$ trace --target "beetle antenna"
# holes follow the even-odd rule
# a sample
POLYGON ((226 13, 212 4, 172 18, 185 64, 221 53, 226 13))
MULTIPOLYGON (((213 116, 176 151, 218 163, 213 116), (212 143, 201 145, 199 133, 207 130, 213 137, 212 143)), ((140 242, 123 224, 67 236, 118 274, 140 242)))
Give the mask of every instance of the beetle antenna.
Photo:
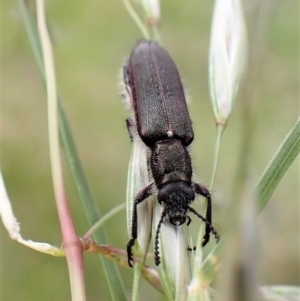
POLYGON ((162 222, 167 213, 167 211, 168 210, 164 209, 161 215, 161 217, 158 224, 155 237, 155 253, 154 251, 155 257, 155 263, 157 266, 159 265, 161 261, 160 262, 159 249, 159 234, 162 222))
POLYGON ((214 234, 216 241, 217 242, 219 242, 220 237, 219 235, 211 223, 205 218, 195 210, 191 207, 188 207, 189 211, 193 212, 196 215, 205 222, 208 227, 209 227, 211 232, 214 234))

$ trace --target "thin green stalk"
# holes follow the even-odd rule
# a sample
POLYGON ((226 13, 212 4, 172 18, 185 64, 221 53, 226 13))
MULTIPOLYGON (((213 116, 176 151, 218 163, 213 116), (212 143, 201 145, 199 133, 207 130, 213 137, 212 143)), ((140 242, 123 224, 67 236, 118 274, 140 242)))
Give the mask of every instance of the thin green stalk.
POLYGON ((156 42, 162 46, 162 41, 161 36, 159 30, 157 26, 153 26, 155 27, 152 27, 153 38, 156 42))
MULTIPOLYGON (((210 186, 209 191, 212 191, 215 179, 218 161, 221 142, 223 133, 225 129, 226 125, 221 124, 217 124, 217 132, 215 140, 214 157, 213 168, 210 186)), ((204 232, 205 230, 205 224, 201 223, 199 227, 197 242, 197 249, 194 264, 193 271, 194 277, 197 277, 198 272, 201 267, 202 267, 202 263, 203 255, 201 246, 204 232)), ((201 206, 203 207, 201 211, 204 211, 204 204, 201 206)), ((205 280, 205 276, 201 275, 205 280)), ((202 270, 202 274, 204 273, 202 270)), ((207 272, 206 270, 203 271, 207 272)), ((203 278, 198 278, 201 279, 203 278)))
POLYGON ((84 236, 84 238, 88 238, 94 234, 103 224, 113 216, 119 212, 125 209, 126 205, 125 203, 124 203, 117 206, 111 210, 107 213, 92 226, 87 232, 84 236))
POLYGON ((225 129, 225 127, 223 124, 219 124, 217 127, 217 133, 215 141, 214 155, 214 159, 213 170, 210 185, 210 189, 208 190, 212 191, 215 179, 217 167, 219 155, 220 146, 222 138, 223 133, 225 129))
POLYGON ((133 281, 132 296, 132 301, 138 301, 139 299, 139 293, 138 295, 139 290, 139 286, 141 273, 143 268, 144 264, 140 262, 137 262, 134 266, 134 277, 133 281))
POLYGON ((129 14, 133 20, 136 24, 137 26, 141 31, 145 39, 149 40, 150 38, 149 32, 147 30, 145 26, 136 12, 131 4, 130 0, 123 0, 123 2, 129 14))

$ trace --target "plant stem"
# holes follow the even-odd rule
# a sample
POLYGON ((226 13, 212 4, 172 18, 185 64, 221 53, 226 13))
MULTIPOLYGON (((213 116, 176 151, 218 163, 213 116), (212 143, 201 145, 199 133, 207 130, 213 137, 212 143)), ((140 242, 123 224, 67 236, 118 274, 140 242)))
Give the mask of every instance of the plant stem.
POLYGON ((48 116, 49 138, 50 151, 52 175, 56 202, 62 234, 63 246, 66 253, 68 267, 71 287, 72 301, 86 301, 85 292, 83 266, 82 250, 81 243, 75 231, 68 204, 64 187, 61 164, 59 144, 58 116, 57 103, 57 96, 55 75, 52 46, 46 25, 43 0, 37 0, 37 11, 38 27, 43 55, 46 80, 48 107, 48 116))
POLYGON ((215 179, 217 167, 219 155, 220 146, 223 133, 226 125, 220 124, 218 124, 217 127, 217 132, 215 142, 214 155, 214 159, 213 170, 210 185, 210 189, 208 190, 212 191, 215 179))

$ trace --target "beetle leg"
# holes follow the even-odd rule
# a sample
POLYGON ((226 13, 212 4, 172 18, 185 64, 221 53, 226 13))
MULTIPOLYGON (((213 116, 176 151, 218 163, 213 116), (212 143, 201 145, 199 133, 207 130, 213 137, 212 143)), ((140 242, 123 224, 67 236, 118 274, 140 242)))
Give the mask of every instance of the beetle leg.
MULTIPOLYGON (((187 215, 187 226, 189 226, 192 221, 192 218, 191 220, 190 216, 187 215)), ((190 247, 188 246, 187 250, 190 251, 195 251, 196 249, 195 245, 194 247, 190 247)))
POLYGON ((190 217, 190 216, 185 217, 187 218, 187 226, 189 226, 192 220, 190 217))
POLYGON ((212 207, 211 196, 209 192, 203 185, 199 184, 193 183, 194 192, 200 195, 201 195, 207 199, 207 206, 206 215, 206 219, 208 223, 206 223, 205 236, 204 234, 202 245, 203 247, 209 242, 211 229, 210 225, 212 224, 212 207))
POLYGON ((132 262, 133 264, 133 259, 132 248, 134 245, 137 238, 137 226, 138 228, 137 219, 137 205, 142 202, 152 194, 153 183, 152 183, 138 193, 134 202, 133 208, 132 219, 131 239, 129 241, 127 245, 127 249, 128 263, 130 267, 133 267, 132 262))
POLYGON ((215 229, 210 222, 195 210, 191 207, 188 207, 189 211, 193 212, 196 215, 206 223, 206 227, 208 227, 210 232, 212 232, 214 235, 217 242, 219 242, 220 237, 219 236, 219 235, 215 229))

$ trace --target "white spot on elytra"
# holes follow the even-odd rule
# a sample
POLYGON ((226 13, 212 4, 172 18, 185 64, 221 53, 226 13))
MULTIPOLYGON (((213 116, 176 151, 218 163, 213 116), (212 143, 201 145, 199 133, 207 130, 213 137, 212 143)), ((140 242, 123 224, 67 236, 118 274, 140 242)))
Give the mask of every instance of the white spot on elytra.
POLYGON ((172 138, 174 135, 173 131, 169 131, 171 130, 167 131, 167 134, 168 138, 172 138))

